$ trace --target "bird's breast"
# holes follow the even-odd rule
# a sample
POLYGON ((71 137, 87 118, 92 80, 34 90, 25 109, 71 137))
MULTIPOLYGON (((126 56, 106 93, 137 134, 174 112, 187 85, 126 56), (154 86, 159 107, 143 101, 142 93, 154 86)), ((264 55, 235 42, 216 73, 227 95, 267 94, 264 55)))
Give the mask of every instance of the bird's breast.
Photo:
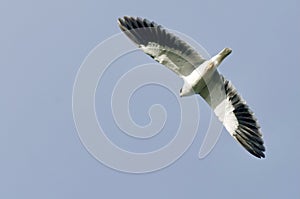
POLYGON ((216 70, 216 67, 214 67, 214 62, 208 61, 206 61, 198 67, 189 75, 185 77, 185 82, 193 87, 195 91, 200 90, 209 82, 211 77, 212 77, 213 72, 216 70))

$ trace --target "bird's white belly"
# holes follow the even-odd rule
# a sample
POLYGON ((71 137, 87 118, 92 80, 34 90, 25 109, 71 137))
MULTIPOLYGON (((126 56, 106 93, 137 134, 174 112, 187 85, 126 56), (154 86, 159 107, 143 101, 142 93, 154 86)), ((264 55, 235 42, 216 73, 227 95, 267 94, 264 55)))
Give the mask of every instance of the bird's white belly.
POLYGON ((206 61, 198 67, 189 75, 185 77, 184 76, 185 84, 188 84, 196 93, 206 86, 206 85, 210 80, 213 74, 217 67, 212 63, 214 62, 206 61))

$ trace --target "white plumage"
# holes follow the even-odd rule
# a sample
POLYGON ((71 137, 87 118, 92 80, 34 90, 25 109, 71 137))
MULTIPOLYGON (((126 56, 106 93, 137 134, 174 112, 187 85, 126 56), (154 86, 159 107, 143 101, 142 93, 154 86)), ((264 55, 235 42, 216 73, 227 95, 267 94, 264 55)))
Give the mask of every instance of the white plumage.
POLYGON ((258 158, 265 157, 264 153, 265 149, 260 128, 255 117, 244 100, 238 94, 236 90, 231 83, 218 73, 217 68, 222 61, 226 57, 231 53, 231 49, 226 48, 209 60, 205 59, 189 45, 174 35, 168 32, 159 25, 146 19, 130 17, 119 18, 119 25, 122 31, 133 41, 137 44, 139 48, 158 62, 164 65, 174 72, 184 80, 184 84, 180 92, 180 96, 187 96, 195 94, 199 94, 209 105, 230 134, 249 152, 258 158))

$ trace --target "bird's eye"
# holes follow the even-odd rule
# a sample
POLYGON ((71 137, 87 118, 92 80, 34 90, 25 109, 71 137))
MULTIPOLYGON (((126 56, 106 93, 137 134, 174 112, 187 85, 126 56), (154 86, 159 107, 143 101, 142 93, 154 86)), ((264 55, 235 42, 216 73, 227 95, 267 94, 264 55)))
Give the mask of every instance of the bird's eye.
POLYGON ((182 93, 182 87, 180 90, 180 93, 182 93))

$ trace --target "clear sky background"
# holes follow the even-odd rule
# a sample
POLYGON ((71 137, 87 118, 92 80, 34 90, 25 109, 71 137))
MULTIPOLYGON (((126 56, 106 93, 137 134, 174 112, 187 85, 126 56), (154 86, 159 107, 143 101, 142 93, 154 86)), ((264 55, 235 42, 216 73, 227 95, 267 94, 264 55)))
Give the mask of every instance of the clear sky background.
MULTIPOLYGON (((0 13, 1 28, 0 47, 1 64, 0 83, 1 96, 0 103, 0 130, 0 198, 73 198, 242 198, 300 198, 300 153, 299 146, 300 134, 299 109, 300 95, 299 81, 300 25, 300 2, 296 0, 278 1, 240 1, 236 0, 220 1, 157 1, 86 1, 10 1, 6 0, 1 2, 0 13), (171 29, 177 30, 188 35, 200 43, 212 55, 225 47, 231 47, 233 52, 220 67, 220 71, 233 83, 255 112, 261 125, 267 150, 265 159, 260 160, 252 157, 235 142, 224 129, 214 150, 203 160, 198 159, 198 152, 205 133, 200 130, 191 148, 177 161, 165 169, 151 173, 138 175, 119 172, 109 168, 100 163, 89 154, 81 143, 75 128, 72 115, 72 89, 76 74, 86 55, 100 42, 120 31, 117 25, 117 18, 125 15, 146 17, 171 29)), ((154 97, 161 96, 163 104, 169 97, 164 98, 163 90, 150 87, 144 89, 154 97)), ((149 100, 142 90, 136 93, 135 103, 138 108, 149 100)), ((199 97, 201 114, 205 124, 209 110, 206 104, 199 97)), ((122 144, 122 138, 115 137, 114 126, 107 122, 107 129, 111 128, 111 137, 122 144)), ((134 116, 141 125, 147 120, 147 115, 134 116)), ((97 92, 97 99, 101 102, 101 93, 97 92)), ((166 129, 172 129, 172 122, 167 125, 166 129)), ((123 62, 127 66, 136 63, 123 62)), ((104 117, 100 110, 99 118, 104 117)), ((147 150, 153 146, 148 143, 147 150)), ((145 60, 149 63, 149 58, 145 56, 145 60)), ((101 109, 101 103, 96 105, 101 109)))

